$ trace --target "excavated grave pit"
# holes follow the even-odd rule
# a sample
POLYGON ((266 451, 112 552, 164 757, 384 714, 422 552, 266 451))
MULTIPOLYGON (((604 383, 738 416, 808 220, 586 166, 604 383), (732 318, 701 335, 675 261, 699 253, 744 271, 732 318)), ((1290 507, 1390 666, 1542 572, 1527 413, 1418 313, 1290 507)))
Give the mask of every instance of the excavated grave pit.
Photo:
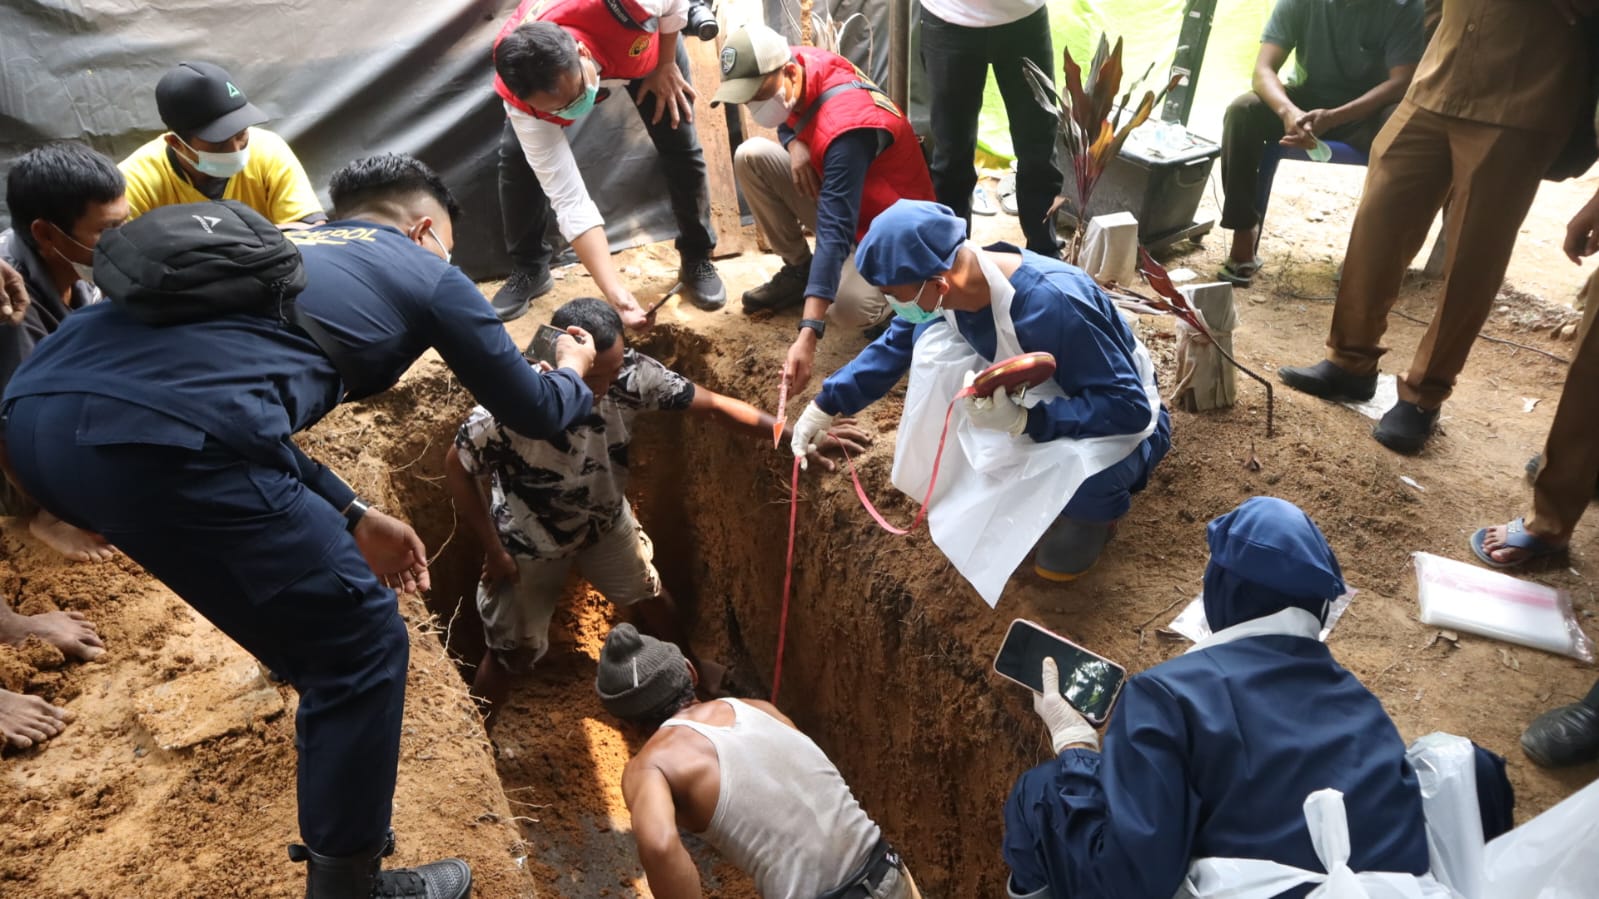
MULTIPOLYGON (((1016 773, 1036 761, 1040 739, 1028 720, 999 712, 985 671, 914 606, 919 550, 878 532, 852 506, 838 503, 844 483, 807 479, 801 488, 802 523, 780 705, 836 762, 866 808, 907 856, 923 891, 932 896, 983 895, 1003 890, 998 804, 1016 773)), ((641 414, 631 453, 631 497, 655 548, 655 561, 666 585, 695 618, 697 650, 730 665, 739 681, 764 699, 772 677, 787 525, 787 455, 690 414, 641 414)), ((533 674, 518 681, 493 733, 499 773, 525 839, 535 878, 547 896, 628 895, 643 884, 618 783, 633 748, 593 696, 594 659, 617 613, 574 574, 552 628, 552 648, 533 674)), ((415 410, 413 458, 394 458, 396 498, 435 556, 430 602, 468 679, 484 645, 473 601, 482 557, 475 541, 457 522, 442 481, 442 452, 472 405, 465 393, 443 384, 423 392, 445 401, 415 410)), ((681 328, 663 328, 635 345, 702 385, 736 395, 754 356, 730 360, 702 335, 681 328)), ((694 845, 709 895, 730 899, 756 895, 748 879, 703 846, 694 845)), ((874 482, 887 474, 875 457, 865 467, 874 482)), ((449 377, 440 369, 413 373, 412 379, 449 377)), ((910 504, 895 500, 891 509, 908 514, 910 504)))

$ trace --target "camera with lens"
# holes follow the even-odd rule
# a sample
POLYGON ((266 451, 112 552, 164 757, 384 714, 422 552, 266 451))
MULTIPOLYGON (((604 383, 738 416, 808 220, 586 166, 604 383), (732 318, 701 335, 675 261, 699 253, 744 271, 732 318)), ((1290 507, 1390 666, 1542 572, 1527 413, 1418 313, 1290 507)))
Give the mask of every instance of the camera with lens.
POLYGON ((690 0, 687 15, 687 30, 703 41, 712 41, 719 35, 719 25, 715 15, 710 6, 709 0, 690 0))

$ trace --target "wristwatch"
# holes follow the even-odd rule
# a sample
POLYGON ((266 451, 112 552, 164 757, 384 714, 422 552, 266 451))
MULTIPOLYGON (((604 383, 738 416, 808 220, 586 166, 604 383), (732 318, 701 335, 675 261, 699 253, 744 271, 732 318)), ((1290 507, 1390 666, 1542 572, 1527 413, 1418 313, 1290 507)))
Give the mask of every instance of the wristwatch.
POLYGON ((822 339, 825 335, 826 324, 825 320, 819 319, 802 318, 798 326, 799 330, 810 329, 814 331, 818 340, 822 339))
POLYGON ((347 530, 353 533, 360 521, 371 508, 359 498, 354 498, 342 513, 347 523, 347 530))

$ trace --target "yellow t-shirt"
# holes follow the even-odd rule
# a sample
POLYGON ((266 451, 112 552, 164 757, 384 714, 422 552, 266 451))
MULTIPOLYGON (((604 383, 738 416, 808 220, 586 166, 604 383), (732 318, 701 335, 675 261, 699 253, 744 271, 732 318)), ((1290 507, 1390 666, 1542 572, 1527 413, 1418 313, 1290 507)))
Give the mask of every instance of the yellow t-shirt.
MULTIPOLYGON (((303 168, 285 141, 275 133, 259 128, 250 128, 249 155, 245 169, 228 180, 222 199, 236 200, 256 210, 275 224, 293 223, 324 210, 303 168)), ((163 134, 137 149, 118 165, 127 182, 126 193, 132 218, 159 206, 203 202, 209 199, 174 168, 167 155, 167 146, 163 134)))

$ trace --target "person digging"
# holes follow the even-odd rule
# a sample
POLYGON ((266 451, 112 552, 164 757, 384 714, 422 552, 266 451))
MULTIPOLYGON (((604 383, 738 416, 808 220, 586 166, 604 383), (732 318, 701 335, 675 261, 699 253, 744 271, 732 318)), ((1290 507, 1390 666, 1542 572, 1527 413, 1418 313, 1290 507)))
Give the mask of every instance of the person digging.
MULTIPOLYGON (((762 440, 771 440, 775 418, 741 401, 715 393, 625 345, 622 319, 617 310, 598 298, 577 298, 557 309, 551 324, 560 329, 582 328, 593 337, 597 357, 584 380, 596 398, 593 411, 557 434, 537 439, 514 434, 482 406, 474 409, 445 456, 445 476, 457 510, 486 553, 476 602, 484 624, 486 647, 470 691, 487 709, 489 724, 509 694, 512 675, 528 673, 549 649, 548 629, 572 565, 612 604, 627 608, 641 629, 688 648, 682 616, 653 565, 653 543, 635 518, 626 494, 633 423, 640 412, 686 412, 762 440)), ((848 419, 837 422, 821 440, 829 453, 862 451, 871 439, 848 419)), ((706 678, 707 695, 717 695, 726 687, 722 665, 695 659, 706 678)), ((812 456, 831 471, 835 463, 817 454, 812 456)))
POLYGON ((905 863, 857 801, 846 782, 822 750, 772 704, 756 700, 720 699, 702 703, 695 698, 699 672, 675 644, 656 640, 623 623, 608 634, 599 658, 595 687, 606 710, 647 741, 623 770, 621 788, 631 816, 632 832, 651 893, 658 899, 687 899, 704 895, 697 865, 683 844, 680 830, 694 832, 752 878, 764 899, 921 899, 905 863))

